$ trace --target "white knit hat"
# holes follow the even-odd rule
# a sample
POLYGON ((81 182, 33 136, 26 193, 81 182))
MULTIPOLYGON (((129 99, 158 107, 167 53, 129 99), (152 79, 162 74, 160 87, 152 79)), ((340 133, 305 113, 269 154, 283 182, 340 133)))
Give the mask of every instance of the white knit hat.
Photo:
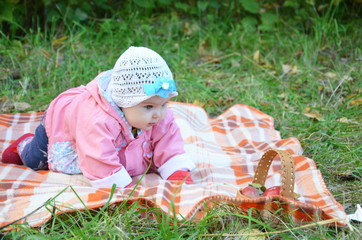
POLYGON ((125 108, 134 106, 144 101, 153 96, 158 95, 165 98, 169 96, 173 97, 178 95, 171 71, 163 58, 159 54, 152 50, 144 47, 134 47, 132 46, 125 51, 119 58, 114 66, 110 85, 112 92, 112 100, 120 107, 125 108))

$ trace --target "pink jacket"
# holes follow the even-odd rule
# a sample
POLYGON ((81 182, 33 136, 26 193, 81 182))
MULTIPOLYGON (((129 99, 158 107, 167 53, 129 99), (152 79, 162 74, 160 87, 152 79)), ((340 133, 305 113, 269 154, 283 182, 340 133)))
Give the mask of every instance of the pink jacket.
POLYGON ((131 183, 131 176, 142 175, 151 162, 151 170, 157 171, 164 180, 178 170, 191 170, 196 166, 188 157, 183 148, 184 144, 178 127, 174 120, 172 111, 168 109, 166 116, 161 122, 149 130, 143 131, 135 138, 133 136, 128 125, 122 116, 122 112, 115 105, 107 94, 107 89, 111 75, 111 70, 100 74, 86 86, 82 86, 65 91, 52 101, 46 113, 45 122, 46 132, 49 140, 48 151, 48 163, 50 169, 71 174, 83 173, 95 187, 111 187, 114 183, 119 187, 124 187, 131 183))

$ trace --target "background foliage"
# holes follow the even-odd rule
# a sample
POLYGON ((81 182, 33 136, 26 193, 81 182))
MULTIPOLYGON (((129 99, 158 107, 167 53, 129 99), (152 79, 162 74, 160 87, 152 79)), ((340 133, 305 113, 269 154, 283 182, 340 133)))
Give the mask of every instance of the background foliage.
POLYGON ((272 24, 278 21, 280 16, 286 16, 300 22, 307 28, 311 18, 315 15, 333 15, 345 21, 360 17, 362 0, 251 0, 228 0, 224 1, 214 0, 189 0, 185 1, 177 0, 127 0, 123 1, 111 0, 92 0, 88 1, 82 0, 38 0, 34 1, 24 0, 0 0, 0 21, 2 28, 2 33, 8 36, 13 37, 24 34, 31 29, 34 31, 48 31, 52 24, 68 26, 74 22, 85 24, 91 23, 95 20, 123 18, 133 11, 140 11, 143 16, 149 17, 168 12, 178 12, 176 13, 187 17, 200 16, 205 22, 209 17, 217 15, 224 21, 241 21, 245 24, 253 27, 257 24, 261 24, 263 30, 271 29, 272 24))

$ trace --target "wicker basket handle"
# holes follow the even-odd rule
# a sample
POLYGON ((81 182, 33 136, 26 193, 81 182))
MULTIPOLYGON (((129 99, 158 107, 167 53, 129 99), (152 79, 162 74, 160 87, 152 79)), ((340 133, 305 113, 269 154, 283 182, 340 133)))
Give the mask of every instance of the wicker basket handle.
POLYGON ((279 154, 281 161, 281 167, 282 171, 281 178, 281 190, 280 195, 290 199, 294 199, 294 193, 295 173, 294 160, 289 152, 283 150, 279 150, 271 149, 264 153, 260 160, 256 169, 255 175, 252 183, 257 183, 265 186, 265 183, 271 163, 274 160, 275 156, 279 154))

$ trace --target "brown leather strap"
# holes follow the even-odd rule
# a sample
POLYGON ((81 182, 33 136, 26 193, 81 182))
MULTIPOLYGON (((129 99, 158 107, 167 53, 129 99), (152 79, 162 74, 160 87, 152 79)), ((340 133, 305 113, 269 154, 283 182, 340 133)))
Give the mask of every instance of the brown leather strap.
POLYGON ((281 190, 280 195, 290 199, 294 199, 294 193, 295 173, 294 160, 289 152, 283 150, 279 150, 271 149, 264 153, 260 160, 256 169, 255 175, 252 183, 257 183, 265 186, 265 183, 271 163, 274 159, 277 154, 279 154, 281 161, 281 171, 282 169, 281 178, 281 190))

